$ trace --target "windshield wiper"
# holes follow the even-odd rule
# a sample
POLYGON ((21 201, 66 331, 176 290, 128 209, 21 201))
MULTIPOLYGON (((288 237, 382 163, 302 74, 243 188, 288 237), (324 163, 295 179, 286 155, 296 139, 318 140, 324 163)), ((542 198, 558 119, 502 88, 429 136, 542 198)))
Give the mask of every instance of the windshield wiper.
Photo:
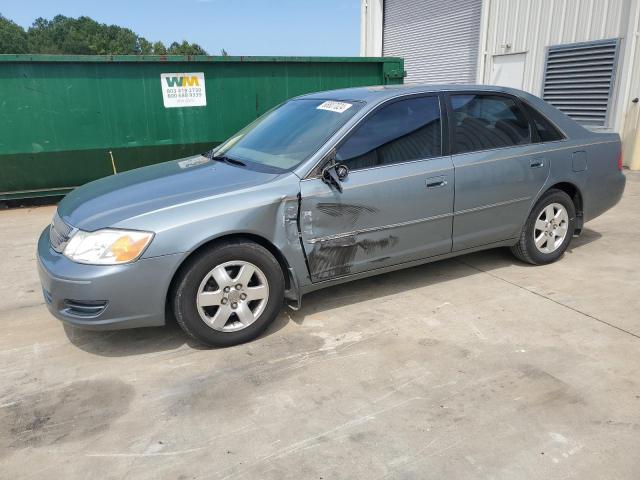
POLYGON ((243 162, 239 160, 235 159, 222 155, 218 156, 210 156, 211 159, 224 162, 230 164, 244 167, 248 166, 243 162))

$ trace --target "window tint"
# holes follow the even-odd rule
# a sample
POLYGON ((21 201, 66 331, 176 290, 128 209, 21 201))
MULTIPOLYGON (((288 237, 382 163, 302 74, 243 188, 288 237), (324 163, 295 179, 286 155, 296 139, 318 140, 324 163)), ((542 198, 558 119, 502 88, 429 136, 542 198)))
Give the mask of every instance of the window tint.
POLYGON ((523 106, 532 120, 537 131, 540 142, 562 140, 564 137, 553 125, 550 121, 546 119, 543 115, 534 108, 526 104, 523 106))
POLYGON ((441 152, 441 122, 438 96, 406 99, 394 102, 382 108, 367 118, 336 152, 336 160, 354 170, 440 156, 441 152))
POLYGON ((454 152, 459 153, 519 145, 530 143, 530 130, 528 121, 513 99, 498 96, 479 94, 464 94, 460 95, 451 95, 451 101, 453 110, 454 136, 454 152))

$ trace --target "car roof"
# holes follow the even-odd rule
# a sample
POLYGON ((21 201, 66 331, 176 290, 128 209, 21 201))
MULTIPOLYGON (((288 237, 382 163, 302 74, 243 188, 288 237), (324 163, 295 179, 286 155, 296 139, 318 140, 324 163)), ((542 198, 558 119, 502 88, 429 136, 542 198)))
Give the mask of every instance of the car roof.
POLYGON ((412 94, 465 91, 493 93, 503 93, 516 96, 533 106, 548 119, 555 123, 566 136, 573 137, 583 137, 592 135, 592 133, 571 119, 565 114, 540 98, 527 92, 509 87, 473 84, 405 84, 403 85, 388 85, 348 88, 310 93, 295 98, 300 99, 330 100, 339 101, 359 101, 367 103, 368 110, 389 99, 412 94))
POLYGON ((486 85, 454 84, 409 84, 407 85, 392 85, 376 86, 358 87, 316 92, 300 96, 295 98, 343 101, 347 100, 356 101, 372 102, 376 103, 380 101, 395 97, 409 94, 434 93, 448 91, 469 91, 498 92, 521 96, 526 93, 520 90, 506 87, 486 85))

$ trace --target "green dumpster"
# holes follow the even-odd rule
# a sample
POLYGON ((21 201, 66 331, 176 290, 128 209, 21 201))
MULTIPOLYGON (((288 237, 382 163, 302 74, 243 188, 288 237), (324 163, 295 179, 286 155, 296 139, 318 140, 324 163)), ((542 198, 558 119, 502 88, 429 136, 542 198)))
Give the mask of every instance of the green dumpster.
POLYGON ((83 183, 118 172, 201 152, 218 144, 270 108, 291 97, 309 92, 346 87, 402 83, 404 63, 401 58, 265 57, 8 55, 0 55, 0 200, 62 194, 83 183))

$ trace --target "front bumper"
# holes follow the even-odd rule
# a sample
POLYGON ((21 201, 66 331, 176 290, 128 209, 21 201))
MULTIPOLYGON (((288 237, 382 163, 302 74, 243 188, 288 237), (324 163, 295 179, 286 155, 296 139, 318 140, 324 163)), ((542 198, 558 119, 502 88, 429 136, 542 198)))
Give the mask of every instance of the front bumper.
POLYGON ((47 307, 54 316, 68 324, 87 329, 101 330, 131 328, 164 325, 166 297, 172 276, 186 254, 168 255, 144 259, 128 264, 105 266, 79 264, 54 251, 50 246, 47 227, 39 237, 37 253, 39 274, 47 307))

